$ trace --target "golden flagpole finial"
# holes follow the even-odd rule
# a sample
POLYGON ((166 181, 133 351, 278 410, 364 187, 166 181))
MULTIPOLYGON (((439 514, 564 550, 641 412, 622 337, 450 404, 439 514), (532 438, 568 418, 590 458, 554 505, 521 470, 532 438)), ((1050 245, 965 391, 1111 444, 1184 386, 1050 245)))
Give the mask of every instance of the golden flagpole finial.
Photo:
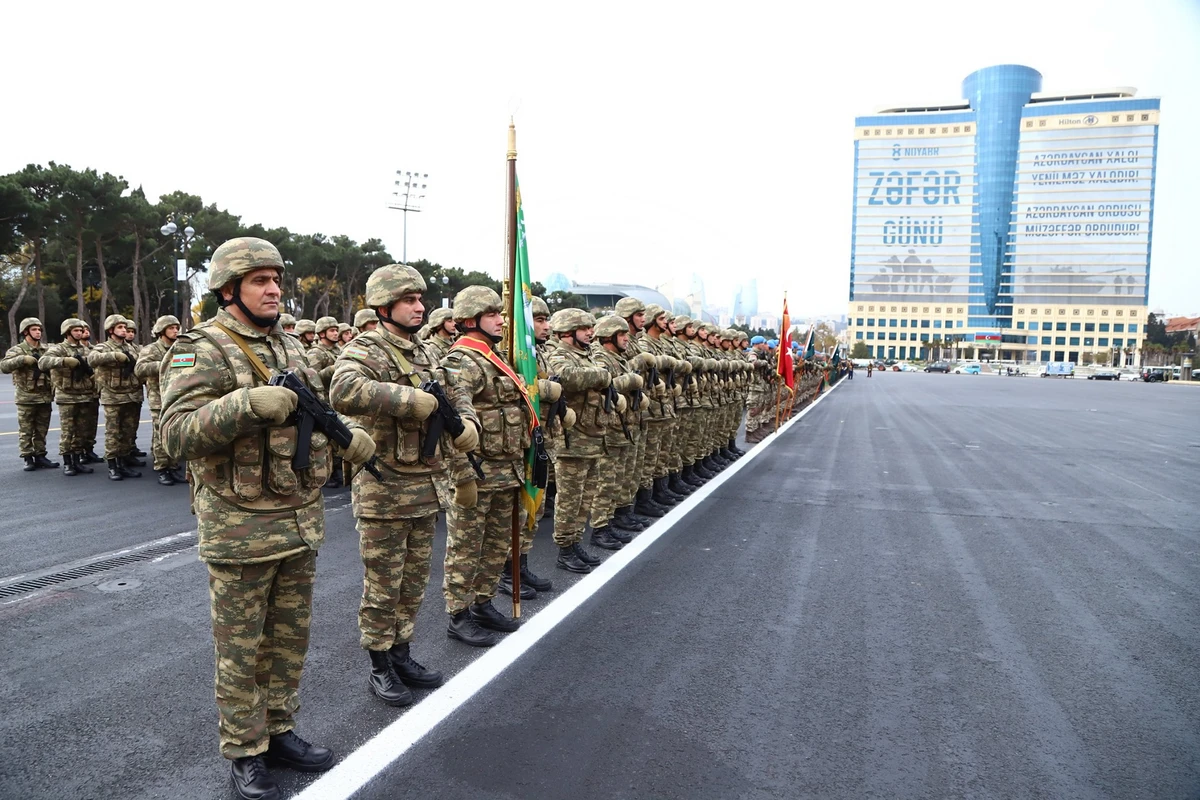
POLYGON ((516 160, 517 157, 515 127, 513 119, 510 115, 510 123, 508 129, 508 141, 507 160, 516 160))

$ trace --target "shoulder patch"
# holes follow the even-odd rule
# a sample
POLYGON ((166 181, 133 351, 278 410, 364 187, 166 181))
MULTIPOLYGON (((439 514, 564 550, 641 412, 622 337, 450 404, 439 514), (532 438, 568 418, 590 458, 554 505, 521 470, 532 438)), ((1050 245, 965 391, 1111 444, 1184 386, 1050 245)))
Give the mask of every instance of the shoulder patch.
POLYGON ((178 353, 171 356, 170 368, 187 368, 194 367, 196 357, 195 353, 178 353))
POLYGON ((344 350, 341 355, 349 358, 353 358, 359 360, 364 360, 369 356, 366 350, 360 347, 351 345, 344 350))

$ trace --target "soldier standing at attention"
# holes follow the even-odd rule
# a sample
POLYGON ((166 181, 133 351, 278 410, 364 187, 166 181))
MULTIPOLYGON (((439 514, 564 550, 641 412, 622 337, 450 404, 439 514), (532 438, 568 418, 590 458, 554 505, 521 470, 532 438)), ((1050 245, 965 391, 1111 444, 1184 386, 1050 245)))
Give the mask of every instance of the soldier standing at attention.
POLYGON ((168 456, 162 446, 161 429, 161 401, 159 372, 165 356, 178 337, 180 330, 180 323, 174 315, 164 315, 157 319, 152 329, 155 340, 142 348, 135 365, 135 375, 145 383, 151 415, 152 429, 151 451, 153 468, 158 476, 158 484, 165 486, 171 486, 181 482, 186 482, 186 478, 168 456))
MULTIPOLYGON (((419 388, 426 380, 446 384, 445 376, 431 348, 414 337, 424 314, 422 295, 427 286, 416 268, 395 263, 376 269, 366 281, 365 300, 381 324, 375 329, 359 335, 341 354, 335 368, 329 397, 335 409, 362 424, 376 444, 383 481, 362 470, 352 480, 352 503, 365 573, 359 616, 360 645, 370 653, 370 691, 390 706, 410 705, 413 698, 408 688, 434 688, 442 684, 442 673, 424 668, 410 656, 410 644, 428 581, 440 495, 445 494, 453 454, 478 447, 478 431, 468 418, 463 432, 454 442, 444 433, 428 459, 424 457, 431 417, 439 405, 434 395, 419 388)), ((459 413, 469 418, 472 408, 461 387, 446 386, 446 394, 459 413)))
POLYGON ((502 566, 510 553, 512 515, 516 489, 525 483, 524 455, 536 422, 523 380, 493 348, 501 341, 504 322, 500 295, 486 286, 469 286, 456 295, 452 310, 463 334, 442 361, 450 385, 464 392, 471 405, 470 424, 478 423, 484 480, 478 485, 471 469, 458 470, 453 504, 448 514, 443 592, 450 621, 447 635, 472 646, 490 647, 499 641, 493 632, 517 631, 521 621, 507 617, 493 605, 502 566))
POLYGON ((309 350, 314 344, 316 336, 315 331, 315 324, 312 320, 306 319, 301 319, 296 323, 295 330, 295 334, 305 351, 309 350))
POLYGON ((652 498, 661 505, 673 505, 693 490, 691 486, 684 487, 681 482, 671 482, 677 476, 674 471, 673 445, 678 436, 678 418, 676 407, 681 390, 677 381, 681 381, 685 370, 691 370, 687 362, 676 359, 674 350, 662 337, 667 331, 666 310, 654 303, 646 307, 645 318, 645 333, 637 339, 641 351, 654 355, 658 380, 655 387, 647 387, 647 393, 651 394, 647 429, 647 460, 644 468, 645 474, 652 474, 652 498))
MULTIPOLYGON (((315 325, 317 340, 307 352, 307 361, 310 368, 317 373, 324 389, 328 390, 339 351, 339 333, 337 320, 329 315, 318 319, 315 325)), ((344 479, 344 472, 341 454, 334 448, 332 473, 324 486, 330 489, 338 489, 343 487, 344 479)))
POLYGON ((107 340, 90 349, 87 362, 95 371, 105 413, 105 453, 110 479, 118 481, 128 477, 141 477, 141 473, 128 468, 134 466, 144 466, 144 462, 134 457, 133 453, 142 397, 142 385, 134 374, 137 353, 127 340, 125 333, 126 319, 117 313, 107 317, 104 324, 107 340))
POLYGON ((357 311, 354 320, 354 327, 360 334, 376 329, 379 323, 374 310, 369 308, 365 308, 357 311))
POLYGON ((285 334, 296 336, 295 330, 297 323, 296 319, 292 314, 284 313, 280 315, 279 325, 285 334))
MULTIPOLYGON (((215 692, 219 715, 220 753, 231 762, 232 781, 240 798, 274 800, 280 796, 264 760, 305 772, 322 772, 334 765, 330 749, 310 744, 294 733, 299 684, 308 646, 316 552, 324 540, 324 509, 320 488, 329 471, 331 456, 327 438, 318 432, 311 437, 310 469, 293 469, 298 429, 287 421, 297 405, 297 396, 287 388, 266 385, 272 374, 290 370, 320 397, 324 390, 297 343, 277 326, 284 263, 275 245, 257 238, 236 238, 218 246, 210 261, 209 284, 221 307, 215 317, 180 335, 162 372, 162 435, 169 456, 186 460, 194 480, 194 509, 197 516, 200 559, 207 564, 216 661, 215 692)), ((345 456, 356 464, 366 462, 375 450, 371 438, 351 421, 354 436, 345 456)))
POLYGON ((599 459, 597 480, 588 489, 592 494, 590 514, 593 528, 591 544, 602 549, 618 550, 633 537, 614 531, 611 524, 618 508, 630 503, 638 489, 638 474, 635 469, 637 454, 634 443, 628 434, 638 423, 638 413, 632 410, 632 398, 643 388, 643 379, 629 367, 623 355, 629 341, 629 324, 621 317, 610 315, 601 319, 594 328, 590 351, 592 360, 610 373, 612 387, 619 393, 604 434, 605 454, 599 459))
MULTIPOLYGON (((137 343, 136 322, 126 317, 126 331, 125 338, 127 343, 132 347, 135 354, 139 353, 139 349, 137 343)), ((138 448, 136 442, 137 429, 135 426, 131 445, 130 456, 137 458, 143 458, 148 454, 138 448)), ((145 379, 136 373, 136 362, 135 365, 135 376, 140 384, 145 385, 145 379)), ((140 412, 142 400, 140 399, 138 403, 137 417, 140 422, 140 412)), ((145 391, 139 385, 139 391, 145 398, 145 391)))
POLYGON ((92 370, 86 362, 85 323, 77 318, 68 318, 60 325, 63 341, 47 349, 39 361, 39 368, 49 374, 59 412, 60 432, 59 445, 63 460, 63 473, 67 476, 93 473, 84 458, 85 445, 80 432, 86 429, 90 418, 91 428, 95 428, 95 384, 92 370))
MULTIPOLYGON (((93 383, 95 387, 89 407, 90 411, 81 420, 79 432, 80 440, 85 449, 83 456, 79 462, 85 464, 100 464, 105 462, 95 451, 97 436, 99 413, 100 388, 93 376, 93 383)), ((89 354, 94 344, 91 339, 91 330, 87 322, 83 320, 83 344, 89 354)), ((89 364, 88 369, 94 373, 89 364)))
POLYGON ((339 355, 344 346, 353 339, 356 332, 348 323, 339 323, 338 328, 338 351, 339 355))
POLYGON ((430 313, 428 320, 426 339, 435 350, 439 357, 446 355, 454 342, 457 333, 457 329, 452 310, 447 308, 439 308, 430 313))
POLYGON ((598 480, 600 459, 606 454, 605 435, 609 420, 603 406, 604 391, 611 383, 611 376, 607 369, 593 361, 588 351, 596 323, 593 315, 578 309, 560 309, 550 319, 550 328, 556 338, 550 345, 548 360, 549 372, 560 381, 569 409, 576 414, 576 423, 570 434, 570 444, 557 450, 554 467, 557 489, 554 513, 554 541, 560 547, 556 567, 575 573, 588 573, 601 561, 580 544, 590 511, 593 488, 598 480))
POLYGON ((47 350, 42 346, 43 330, 40 320, 31 317, 22 319, 18 328, 22 341, 9 349, 0 364, 0 373, 13 375, 19 434, 19 453, 25 463, 23 470, 28 472, 41 468, 58 468, 59 463, 47 460, 46 437, 51 419, 53 392, 49 375, 41 369, 39 362, 47 350))

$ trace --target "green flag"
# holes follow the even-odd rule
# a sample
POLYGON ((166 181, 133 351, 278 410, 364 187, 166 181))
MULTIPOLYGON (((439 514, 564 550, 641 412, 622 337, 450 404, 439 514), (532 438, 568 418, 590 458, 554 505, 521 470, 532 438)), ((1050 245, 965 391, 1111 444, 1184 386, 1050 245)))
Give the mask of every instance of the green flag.
MULTIPOLYGON (((540 416, 540 401, 537 390, 538 369, 533 328, 532 301, 529 262, 524 218, 518 181, 516 187, 517 225, 517 241, 512 316, 513 368, 524 379, 533 410, 540 416)), ((525 482, 521 498, 527 512, 527 521, 531 529, 536 524, 535 514, 544 490, 536 486, 534 480, 534 470, 537 454, 535 446, 531 444, 525 455, 525 482)))

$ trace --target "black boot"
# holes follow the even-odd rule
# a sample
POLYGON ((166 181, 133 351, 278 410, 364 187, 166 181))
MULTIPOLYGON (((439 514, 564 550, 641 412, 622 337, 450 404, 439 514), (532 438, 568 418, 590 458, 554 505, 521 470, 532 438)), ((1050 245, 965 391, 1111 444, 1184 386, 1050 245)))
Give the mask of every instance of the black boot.
POLYGON ((158 476, 157 481, 161 486, 172 486, 176 484, 174 477, 170 470, 164 469, 156 471, 158 476))
POLYGON ((120 466, 117 459, 109 459, 107 463, 109 474, 109 480, 119 481, 125 479, 124 471, 120 466))
POLYGON ((728 448, 736 457, 740 457, 744 455, 746 451, 742 450, 736 446, 736 437, 729 439, 729 444, 728 448))
POLYGON ((607 524, 599 528, 593 530, 591 537, 591 544, 602 549, 615 551, 622 548, 623 544, 611 535, 611 529, 607 524))
POLYGON ((718 459, 714 454, 710 454, 703 459, 702 463, 707 470, 715 476, 718 473, 724 468, 725 464, 718 459))
POLYGON ((177 483, 187 483, 187 480, 184 467, 182 465, 176 464, 170 468, 172 476, 177 483))
POLYGON ((451 616, 447 632, 448 636, 475 647, 492 647, 500 641, 499 637, 494 633, 482 629, 472 616, 469 607, 451 616))
POLYGON ((73 477, 79 475, 74 462, 74 456, 70 453, 62 454, 63 464, 63 474, 69 477, 73 477))
MULTIPOLYGON (((512 582, 512 564, 511 558, 506 561, 498 585, 498 590, 506 595, 511 596, 513 587, 512 582)), ((527 584, 522 577, 520 592, 520 599, 525 600, 533 599, 538 595, 535 587, 527 584)))
POLYGON ((339 489, 343 487, 343 460, 339 457, 334 457, 331 473, 323 488, 332 489, 339 489))
POLYGON ((23 471, 30 472, 35 471, 37 467, 34 462, 34 456, 31 455, 23 457, 24 464, 23 471))
POLYGON ((667 480, 666 476, 654 479, 653 500, 661 505, 670 506, 674 506, 684 498, 670 491, 667 485, 667 480))
POLYGON ((136 457, 132 452, 121 457, 121 460, 124 466, 131 467, 145 467, 146 462, 136 457))
POLYGON ((636 513, 645 516, 657 518, 665 515, 666 510, 654 503, 649 489, 639 488, 636 497, 636 513))
POLYGON ((92 464, 100 464, 105 463, 105 459, 101 458, 93 449, 91 449, 83 453, 83 463, 92 464))
POLYGON ((368 650, 371 663, 371 668, 369 680, 369 688, 372 693, 389 706, 400 707, 410 705, 413 701, 413 697, 410 691, 401 681, 396 674, 388 651, 368 650))
POLYGON ((683 480, 679 472, 674 472, 669 474, 668 485, 671 490, 682 497, 686 497, 694 491, 695 487, 688 484, 683 480))
MULTIPOLYGON (((647 528, 632 515, 631 507, 627 506, 622 506, 617 509, 616 514, 611 524, 614 531, 618 530, 634 533, 643 531, 647 528)), ((618 537, 624 544, 627 540, 619 536, 618 537)))
POLYGON ((562 569, 572 572, 583 574, 590 573, 591 567, 580 559, 575 551, 573 546, 569 545, 559 547, 559 555, 556 562, 556 567, 562 569))
POLYGON ((630 531, 621 529, 617 525, 615 518, 608 527, 608 533, 610 537, 620 543, 622 546, 631 542, 634 534, 630 531))
POLYGON ((726 447, 721 449, 720 454, 731 465, 739 456, 739 454, 735 454, 732 450, 726 447))
POLYGON ((277 785, 270 776, 262 756, 248 756, 231 760, 231 776, 237 796, 246 800, 278 800, 280 795, 277 785))
POLYGON ((136 443, 130 453, 130 455, 137 457, 146 457, 147 453, 137 448, 136 443))
POLYGON ((330 749, 312 744, 304 740, 292 731, 270 736, 268 749, 265 754, 266 761, 301 772, 315 773, 329 770, 334 765, 334 755, 330 749))
POLYGON ((695 465, 688 465, 683 468, 682 477, 683 482, 690 485, 694 488, 698 488, 704 484, 705 480, 696 472, 695 465))
POLYGON ((144 462, 127 457, 123 457, 116 460, 124 478, 140 478, 142 473, 129 468, 132 466, 142 466, 144 462))
POLYGON ((538 576, 531 571, 528 565, 528 554, 522 554, 520 557, 520 564, 521 580, 523 585, 529 585, 538 592, 543 592, 550 591, 553 587, 552 581, 538 576))
POLYGON ((58 469, 61 464, 49 460, 44 453, 33 456, 36 468, 47 469, 58 469))
POLYGON ((394 671, 399 680, 411 688, 437 688, 443 684, 444 678, 440 671, 428 669, 414 660, 410 654, 410 647, 408 643, 394 644, 388 653, 394 671))
POLYGON ((577 541, 572 547, 579 559, 590 567, 594 567, 600 564, 602 559, 592 554, 577 541))
POLYGON ((93 474, 94 470, 90 467, 85 465, 90 462, 88 462, 85 455, 81 452, 77 452, 70 455, 75 468, 79 474, 93 474))
POLYGON ((513 632, 519 629, 521 621, 504 615, 493 605, 492 600, 471 605, 469 609, 470 615, 480 627, 504 633, 513 632))

